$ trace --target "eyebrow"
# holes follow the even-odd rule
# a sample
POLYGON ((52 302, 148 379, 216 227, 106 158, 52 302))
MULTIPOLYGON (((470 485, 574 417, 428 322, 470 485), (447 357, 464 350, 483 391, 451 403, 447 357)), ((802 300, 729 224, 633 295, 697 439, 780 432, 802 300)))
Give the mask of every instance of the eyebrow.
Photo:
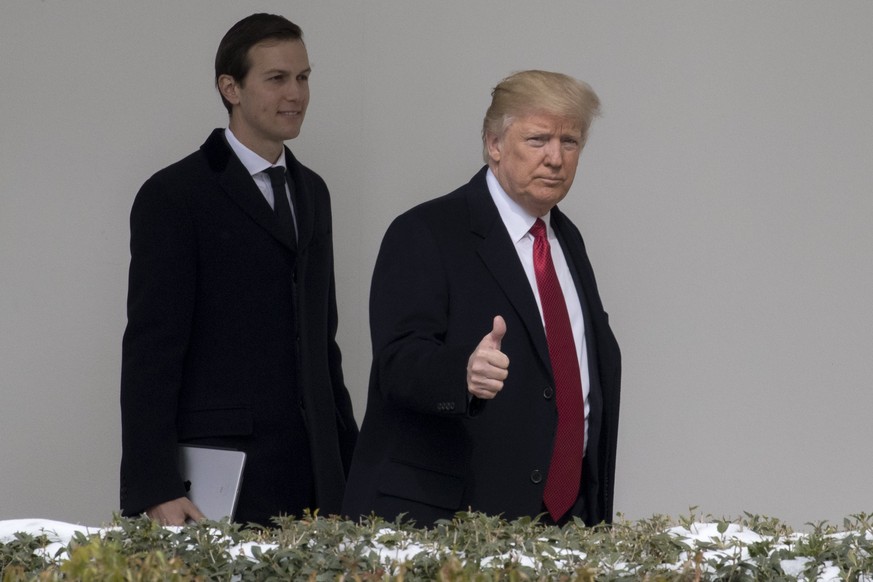
POLYGON ((535 129, 527 132, 523 132, 524 137, 561 137, 559 138, 571 137, 578 138, 582 134, 581 130, 577 130, 553 131, 544 129, 540 130, 535 129))
POLYGON ((264 71, 263 75, 267 76, 277 74, 289 75, 293 74, 295 76, 302 74, 311 74, 313 68, 309 67, 296 73, 292 73, 292 71, 278 68, 271 69, 264 71))

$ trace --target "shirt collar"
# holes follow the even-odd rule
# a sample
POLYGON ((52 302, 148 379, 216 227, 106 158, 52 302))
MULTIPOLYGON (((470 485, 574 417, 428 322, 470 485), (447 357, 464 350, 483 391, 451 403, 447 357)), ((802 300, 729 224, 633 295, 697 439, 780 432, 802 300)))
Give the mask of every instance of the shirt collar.
MULTIPOLYGON (((486 171, 486 182, 491 196, 513 243, 517 243, 527 236, 537 217, 532 216, 527 212, 505 192, 490 168, 486 171)), ((548 231, 551 231, 550 212, 541 217, 545 223, 548 231)))
POLYGON ((274 165, 272 164, 247 147, 238 140, 229 127, 225 129, 225 136, 231 148, 251 175, 255 175, 271 167, 276 166, 286 167, 285 152, 283 148, 279 158, 274 165))

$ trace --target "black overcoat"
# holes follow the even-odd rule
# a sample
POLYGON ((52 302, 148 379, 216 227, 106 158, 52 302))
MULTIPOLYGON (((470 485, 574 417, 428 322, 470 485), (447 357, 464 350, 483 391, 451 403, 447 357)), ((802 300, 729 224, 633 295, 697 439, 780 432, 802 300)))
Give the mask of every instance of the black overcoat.
POLYGON ((187 442, 241 449, 248 453, 238 511, 239 520, 265 522, 273 515, 300 510, 287 505, 311 492, 322 514, 339 512, 357 429, 341 369, 341 355, 335 339, 337 326, 330 200, 326 185, 318 175, 298 162, 286 147, 286 161, 294 182, 299 241, 282 228, 253 180, 217 128, 198 151, 153 175, 138 192, 131 213, 131 261, 129 273, 128 322, 123 341, 121 396, 122 428, 121 505, 124 515, 136 515, 151 506, 184 495, 185 490, 176 465, 176 443, 187 442))
MULTIPOLYGON (((344 514, 359 516, 372 512, 391 520, 402 512, 422 526, 467 509, 514 518, 542 513, 542 498, 557 422, 551 367, 542 322, 531 287, 487 187, 484 167, 469 183, 450 194, 421 205, 395 219, 385 235, 374 272, 370 300, 370 320, 374 356, 366 412, 352 466, 343 507, 344 514), (469 399, 466 384, 466 367, 469 356, 492 325, 493 316, 502 315, 508 327, 501 348, 510 360, 508 380, 494 400, 469 399)), ((619 405, 620 353, 604 312, 579 230, 556 207, 550 217, 574 277, 585 316, 592 375, 587 452, 580 498, 571 511, 591 524, 611 520, 619 405)))

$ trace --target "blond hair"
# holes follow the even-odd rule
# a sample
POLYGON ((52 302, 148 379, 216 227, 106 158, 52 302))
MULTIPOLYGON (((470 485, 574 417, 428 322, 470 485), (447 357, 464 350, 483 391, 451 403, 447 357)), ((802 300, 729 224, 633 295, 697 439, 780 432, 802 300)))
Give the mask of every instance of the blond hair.
POLYGON ((486 139, 488 133, 501 137, 515 117, 538 113, 545 113, 570 119, 579 124, 582 133, 581 140, 583 146, 587 139, 589 127, 594 118, 600 114, 600 100, 591 87, 586 83, 564 74, 539 70, 527 70, 512 74, 501 81, 492 91, 492 101, 485 115, 482 128, 483 154, 486 164, 489 160, 486 139))

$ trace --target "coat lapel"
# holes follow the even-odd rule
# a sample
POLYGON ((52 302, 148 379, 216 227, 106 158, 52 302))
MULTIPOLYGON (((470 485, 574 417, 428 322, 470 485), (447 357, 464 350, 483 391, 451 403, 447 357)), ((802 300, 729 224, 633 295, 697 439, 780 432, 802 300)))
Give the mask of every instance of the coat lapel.
MULTIPOLYGON (((598 434, 600 429, 603 404, 600 380, 600 361, 597 338, 601 320, 594 315, 601 312, 596 287, 584 244, 576 229, 571 225, 569 219, 556 207, 551 210, 551 222, 559 241, 575 284, 583 313, 588 361, 589 395, 590 414, 588 418, 589 424, 589 435, 598 434)), ((593 465, 587 470, 591 470, 597 465, 593 465)))
POLYGON ((536 301, 509 235, 490 196, 485 179, 485 167, 470 182, 467 197, 471 220, 471 231, 482 239, 478 247, 477 252, 513 306, 519 318, 522 322, 537 353, 547 369, 551 369, 545 334, 536 301))
POLYGON ((297 249, 306 248, 312 239, 314 230, 315 212, 312 197, 316 191, 306 173, 302 171, 302 166, 293 155, 286 146, 285 150, 287 167, 294 184, 294 193, 293 200, 296 218, 297 234, 297 249))
POLYGON ((586 320, 590 320, 592 326, 596 331, 601 322, 594 316, 602 311, 602 309, 592 269, 588 260, 583 240, 569 220, 556 206, 551 212, 552 224, 560 243, 571 270, 583 308, 586 320))
POLYGON ((292 233, 282 228, 273 211, 243 165, 234 154, 224 138, 224 129, 215 129, 201 148, 222 190, 255 222, 291 250, 295 249, 295 242, 292 233))

